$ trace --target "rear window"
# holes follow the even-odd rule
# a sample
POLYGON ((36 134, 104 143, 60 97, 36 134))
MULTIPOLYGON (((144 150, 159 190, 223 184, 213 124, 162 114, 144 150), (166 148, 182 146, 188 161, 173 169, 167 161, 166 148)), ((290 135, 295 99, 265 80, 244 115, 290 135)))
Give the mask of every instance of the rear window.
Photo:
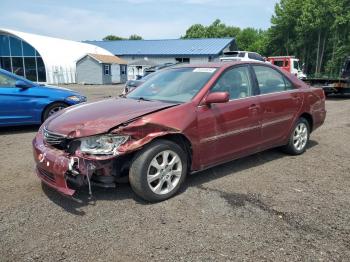
POLYGON ((253 66, 258 83, 261 95, 262 94, 267 94, 279 92, 286 91, 294 89, 292 85, 282 74, 275 70, 269 67, 263 66, 253 66))
POLYGON ((256 53, 248 53, 248 57, 251 59, 252 59, 260 61, 265 61, 263 57, 256 53))
POLYGON ((275 59, 274 64, 275 65, 279 67, 283 67, 284 65, 284 61, 282 60, 283 61, 279 60, 276 61, 275 59))
POLYGON ((243 57, 245 56, 245 52, 227 52, 225 55, 225 56, 230 57, 243 57))

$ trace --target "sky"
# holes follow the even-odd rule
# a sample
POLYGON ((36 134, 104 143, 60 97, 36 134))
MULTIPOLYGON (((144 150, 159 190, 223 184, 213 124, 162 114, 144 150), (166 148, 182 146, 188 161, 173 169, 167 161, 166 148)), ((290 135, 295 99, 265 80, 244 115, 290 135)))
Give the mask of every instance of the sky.
POLYGON ((105 36, 111 34, 123 37, 127 37, 132 34, 139 34, 145 39, 173 39, 185 34, 187 28, 193 24, 198 23, 205 25, 209 25, 217 18, 226 24, 243 28, 248 27, 267 29, 270 25, 270 20, 275 5, 278 0, 94 0, 20 0, 16 1, 10 0, 0 0, 0 28, 4 28, 73 40, 100 40, 105 36))

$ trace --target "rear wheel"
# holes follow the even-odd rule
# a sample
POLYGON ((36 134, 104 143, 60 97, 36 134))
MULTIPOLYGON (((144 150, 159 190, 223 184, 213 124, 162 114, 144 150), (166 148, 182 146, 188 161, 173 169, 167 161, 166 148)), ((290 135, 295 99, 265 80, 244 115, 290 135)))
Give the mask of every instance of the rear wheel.
POLYGON ((301 117, 297 122, 289 139, 289 140, 288 144, 284 148, 287 153, 294 155, 298 155, 304 153, 306 149, 310 134, 310 127, 309 123, 306 119, 301 117))
POLYGON ((139 152, 135 157, 131 165, 129 173, 129 180, 132 188, 137 195, 146 200, 152 202, 163 201, 173 196, 178 191, 186 176, 187 170, 187 157, 185 151, 179 146, 171 141, 163 140, 159 140, 152 143, 139 152))
POLYGON ((68 105, 64 103, 58 102, 52 104, 46 108, 43 114, 43 122, 49 117, 53 115, 63 109, 67 107, 68 107, 68 105))

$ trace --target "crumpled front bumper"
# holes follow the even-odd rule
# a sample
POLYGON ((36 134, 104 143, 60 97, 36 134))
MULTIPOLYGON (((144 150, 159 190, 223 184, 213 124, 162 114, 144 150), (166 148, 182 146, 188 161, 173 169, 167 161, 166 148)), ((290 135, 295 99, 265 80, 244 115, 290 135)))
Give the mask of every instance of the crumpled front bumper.
POLYGON ((33 153, 34 159, 36 163, 36 173, 39 178, 46 184, 61 193, 68 196, 72 196, 76 191, 68 187, 67 183, 66 174, 69 169, 69 165, 71 160, 67 153, 56 149, 52 149, 44 145, 42 136, 39 133, 34 139, 32 143, 33 145, 33 153))

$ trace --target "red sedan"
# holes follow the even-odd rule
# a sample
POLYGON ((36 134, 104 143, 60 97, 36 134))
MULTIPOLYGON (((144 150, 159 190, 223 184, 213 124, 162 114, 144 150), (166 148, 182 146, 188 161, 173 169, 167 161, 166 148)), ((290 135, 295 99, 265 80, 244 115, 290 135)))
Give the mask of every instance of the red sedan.
POLYGON ((185 65, 165 70, 150 79, 126 96, 91 103, 87 103, 68 108, 54 115, 44 123, 33 141, 34 153, 37 174, 42 181, 65 195, 72 196, 77 188, 88 185, 91 194, 92 186, 113 187, 121 177, 128 176, 132 188, 136 194, 148 201, 161 201, 169 198, 175 194, 183 183, 187 174, 275 147, 283 147, 286 152, 295 155, 301 154, 306 150, 310 133, 323 124, 326 115, 324 94, 322 89, 313 88, 289 74, 272 65, 256 62, 232 62, 195 65, 185 65))

